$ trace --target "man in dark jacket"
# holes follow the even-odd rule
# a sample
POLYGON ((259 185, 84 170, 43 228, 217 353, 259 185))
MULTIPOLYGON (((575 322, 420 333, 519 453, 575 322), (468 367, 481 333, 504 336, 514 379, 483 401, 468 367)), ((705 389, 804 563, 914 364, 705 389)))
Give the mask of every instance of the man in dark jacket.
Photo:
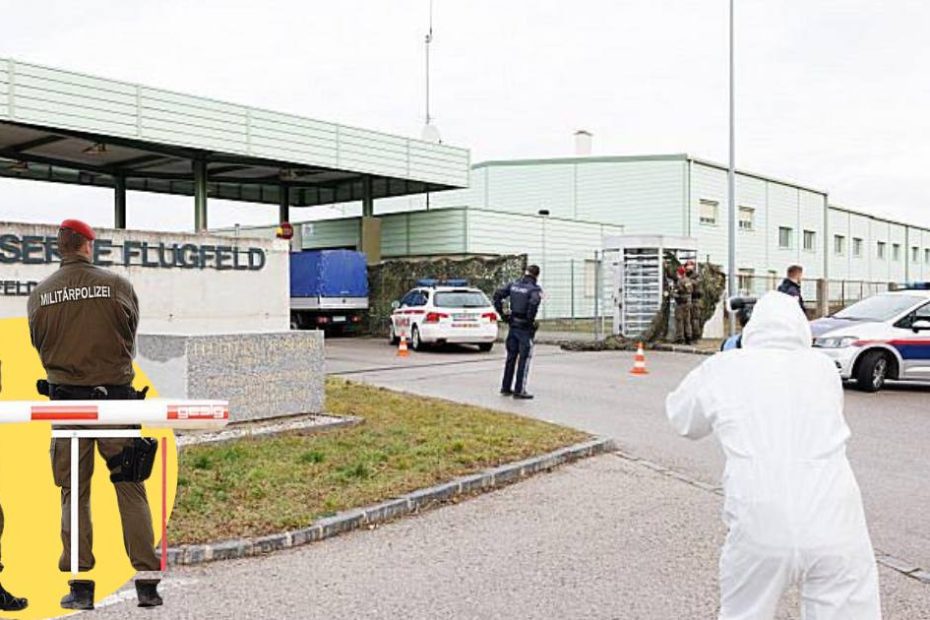
POLYGON ((494 297, 494 305, 497 312, 510 325, 506 345, 507 354, 501 394, 520 399, 531 399, 534 397, 526 391, 529 371, 529 363, 532 355, 536 330, 536 317, 542 296, 542 290, 537 283, 540 271, 539 266, 531 265, 527 268, 524 277, 495 292, 494 297), (502 300, 510 298, 510 314, 505 316, 502 300), (516 385, 513 384, 516 372, 516 385))
POLYGON ((801 308, 802 312, 806 313, 804 301, 802 295, 801 284, 803 273, 803 268, 799 265, 791 265, 787 271, 787 276, 778 287, 778 291, 791 296, 797 298, 801 308))

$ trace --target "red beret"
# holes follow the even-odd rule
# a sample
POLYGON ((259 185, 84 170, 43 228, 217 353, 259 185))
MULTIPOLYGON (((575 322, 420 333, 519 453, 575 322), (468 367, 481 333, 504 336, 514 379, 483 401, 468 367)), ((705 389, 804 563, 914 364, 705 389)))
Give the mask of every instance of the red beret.
POLYGON ((89 225, 82 221, 75 219, 66 219, 61 223, 60 228, 64 229, 65 228, 69 229, 81 235, 90 240, 95 240, 96 235, 93 229, 89 225))

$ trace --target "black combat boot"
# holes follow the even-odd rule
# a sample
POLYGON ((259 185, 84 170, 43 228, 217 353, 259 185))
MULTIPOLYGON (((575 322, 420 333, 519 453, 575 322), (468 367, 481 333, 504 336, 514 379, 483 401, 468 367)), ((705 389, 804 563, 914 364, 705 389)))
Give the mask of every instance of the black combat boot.
POLYGON ((139 607, 154 607, 163 605, 163 600, 157 590, 157 586, 160 580, 136 580, 135 583, 139 607))
POLYGON ((94 610, 94 593, 95 585, 93 581, 85 580, 72 580, 68 582, 70 587, 70 593, 61 599, 60 606, 65 609, 86 610, 94 610))
POLYGON ((28 605, 28 600, 24 598, 20 598, 13 595, 0 585, 0 611, 19 611, 25 609, 28 605))

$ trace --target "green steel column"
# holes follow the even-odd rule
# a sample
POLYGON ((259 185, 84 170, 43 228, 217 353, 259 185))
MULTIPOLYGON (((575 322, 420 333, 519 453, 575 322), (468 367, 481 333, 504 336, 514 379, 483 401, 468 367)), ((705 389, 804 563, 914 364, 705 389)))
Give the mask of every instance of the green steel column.
POLYGON ((195 228, 196 232, 201 232, 206 230, 208 225, 207 220, 207 165, 205 160, 201 159, 193 160, 194 191, 195 203, 195 228))
POLYGON ((114 227, 117 229, 126 229, 126 177, 117 174, 114 178, 114 227))
POLYGON ((279 223, 289 222, 290 189, 288 185, 282 183, 279 187, 279 223))

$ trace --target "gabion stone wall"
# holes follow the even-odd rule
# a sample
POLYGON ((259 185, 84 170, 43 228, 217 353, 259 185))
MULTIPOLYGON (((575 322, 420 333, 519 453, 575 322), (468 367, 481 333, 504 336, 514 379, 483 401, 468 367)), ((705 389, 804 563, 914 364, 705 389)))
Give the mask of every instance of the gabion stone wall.
POLYGON ((496 289, 522 276, 527 266, 527 255, 507 255, 498 257, 404 259, 388 260, 376 265, 369 266, 369 330, 372 335, 387 336, 392 302, 399 300, 421 279, 428 278, 444 279, 461 278, 468 279, 469 285, 482 289, 490 298, 496 289))

